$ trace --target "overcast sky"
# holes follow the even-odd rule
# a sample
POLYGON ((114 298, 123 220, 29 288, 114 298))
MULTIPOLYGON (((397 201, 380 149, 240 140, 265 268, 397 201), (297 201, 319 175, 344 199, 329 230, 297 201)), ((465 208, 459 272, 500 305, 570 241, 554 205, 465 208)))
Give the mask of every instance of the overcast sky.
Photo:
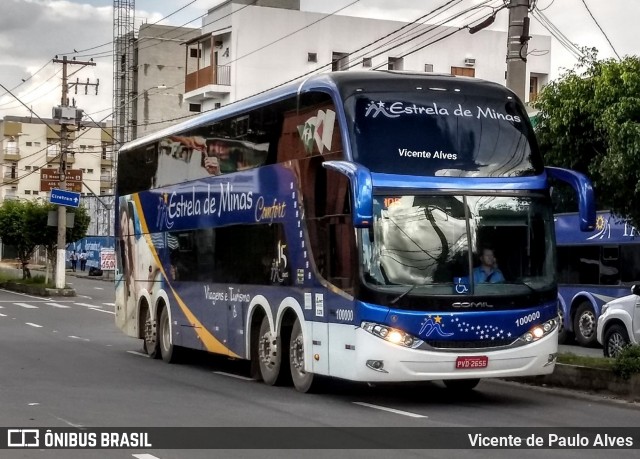
MULTIPOLYGON (((81 69, 72 78, 79 77, 81 81, 100 79, 99 95, 85 95, 83 90, 77 97, 77 105, 98 121, 109 116, 111 111, 113 13, 111 0, 1 0, 0 5, 0 83, 9 88, 16 88, 13 93, 42 117, 51 117, 51 107, 60 103, 61 66, 50 61, 56 55, 74 57, 83 60, 93 57, 97 65, 81 69)), ((572 42, 582 46, 597 47, 601 58, 615 57, 614 52, 588 13, 584 1, 620 56, 640 54, 640 46, 638 42, 637 21, 640 16, 640 0, 538 0, 537 5, 557 28, 572 42)), ((328 13, 353 3, 340 14, 412 21, 448 0, 358 0, 301 0, 301 9, 328 13)), ((168 25, 200 27, 202 15, 221 0, 136 0, 136 27, 143 22, 153 23, 183 7, 180 11, 159 23, 168 25)), ((551 78, 558 77, 561 67, 572 67, 576 61, 557 41, 552 40, 551 78)), ((0 117, 7 115, 27 116, 30 111, 0 88, 0 117)), ((506 30, 508 12, 500 11, 492 29, 506 30)), ((536 20, 532 19, 532 33, 549 34, 536 20)), ((483 2, 481 0, 462 0, 460 4, 465 7, 483 2)), ((74 66, 70 66, 70 73, 79 70, 74 66)), ((499 4, 501 0, 494 0, 491 4, 499 4)))

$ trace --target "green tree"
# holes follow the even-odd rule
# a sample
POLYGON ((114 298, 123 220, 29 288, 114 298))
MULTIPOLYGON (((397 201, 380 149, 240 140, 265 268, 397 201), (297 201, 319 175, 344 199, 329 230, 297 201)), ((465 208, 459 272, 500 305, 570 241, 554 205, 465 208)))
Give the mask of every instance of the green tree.
MULTIPOLYGON (((16 248, 23 272, 23 278, 31 277, 28 265, 37 246, 45 247, 49 260, 53 260, 55 265, 57 242, 57 226, 47 226, 49 211, 57 211, 57 206, 52 204, 38 201, 6 200, 0 206, 0 237, 4 244, 10 245, 16 248)), ((85 207, 80 207, 72 211, 75 215, 73 228, 67 228, 66 235, 66 242, 70 243, 85 237, 90 221, 90 216, 85 207)))
MULTIPOLYGON (((47 253, 47 258, 52 261, 54 267, 56 265, 55 261, 57 257, 57 226, 47 226, 49 212, 57 212, 57 205, 46 203, 40 205, 36 212, 30 213, 27 223, 31 226, 39 229, 37 239, 37 244, 44 247, 47 253)), ((74 242, 85 237, 88 228, 90 223, 90 216, 85 207, 81 206, 76 209, 67 209, 67 213, 74 213, 74 227, 66 229, 66 243, 74 242)), ((45 277, 48 282, 48 269, 45 277)))
POLYGON ((586 56, 574 69, 566 71, 559 80, 553 82, 544 88, 534 105, 538 110, 536 132, 547 165, 570 168, 587 174, 593 182, 600 208, 610 209, 617 215, 630 218, 636 227, 640 227, 640 127, 640 56, 628 56, 621 60, 598 60, 595 50, 586 50, 586 56))
POLYGON ((5 200, 0 207, 0 237, 5 244, 15 247, 23 272, 23 278, 31 277, 28 265, 35 250, 39 243, 39 234, 40 228, 28 224, 29 217, 37 213, 39 204, 35 201, 5 200))

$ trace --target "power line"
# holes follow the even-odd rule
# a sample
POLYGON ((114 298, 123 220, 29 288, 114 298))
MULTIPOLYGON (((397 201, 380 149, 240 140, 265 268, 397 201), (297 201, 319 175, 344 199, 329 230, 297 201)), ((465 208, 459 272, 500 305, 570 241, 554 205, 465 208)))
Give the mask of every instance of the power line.
POLYGON ((575 57, 573 58, 579 59, 583 57, 583 52, 562 33, 546 16, 546 15, 538 10, 534 10, 532 15, 553 37, 557 39, 560 44, 570 53, 575 57))
POLYGON ((619 55, 611 42, 608 37, 592 13, 587 4, 585 0, 581 0, 592 19, 603 35, 614 52, 619 61, 621 59, 619 55))

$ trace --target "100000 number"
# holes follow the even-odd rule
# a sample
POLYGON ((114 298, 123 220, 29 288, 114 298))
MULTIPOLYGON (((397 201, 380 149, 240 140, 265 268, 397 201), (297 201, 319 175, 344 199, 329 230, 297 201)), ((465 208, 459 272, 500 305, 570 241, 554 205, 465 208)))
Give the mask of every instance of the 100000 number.
POLYGON ((531 322, 536 319, 540 319, 540 313, 541 312, 537 311, 535 312, 530 314, 526 316, 516 319, 515 323, 516 323, 517 326, 521 326, 531 322))
POLYGON ((336 312, 336 316, 339 321, 352 321, 354 317, 353 310, 338 309, 336 312))

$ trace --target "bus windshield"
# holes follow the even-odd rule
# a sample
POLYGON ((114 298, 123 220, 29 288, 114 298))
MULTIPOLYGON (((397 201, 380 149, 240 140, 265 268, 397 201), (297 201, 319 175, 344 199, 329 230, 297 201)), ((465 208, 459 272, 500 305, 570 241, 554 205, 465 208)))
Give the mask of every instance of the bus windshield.
POLYGON ((375 289, 383 289, 401 293, 412 287, 412 294, 422 295, 465 294, 488 295, 523 294, 551 289, 555 284, 555 268, 553 218, 547 198, 527 196, 406 195, 402 196, 375 196, 374 201, 374 223, 372 229, 363 230, 361 248, 365 281, 375 289))
POLYGON ((448 90, 436 88, 420 88, 411 92, 377 93, 357 94, 344 101, 350 124, 354 160, 364 165, 373 172, 424 176, 501 177, 538 175, 544 169, 526 113, 508 92, 494 92, 490 94, 466 93, 463 85, 462 89, 448 90))

